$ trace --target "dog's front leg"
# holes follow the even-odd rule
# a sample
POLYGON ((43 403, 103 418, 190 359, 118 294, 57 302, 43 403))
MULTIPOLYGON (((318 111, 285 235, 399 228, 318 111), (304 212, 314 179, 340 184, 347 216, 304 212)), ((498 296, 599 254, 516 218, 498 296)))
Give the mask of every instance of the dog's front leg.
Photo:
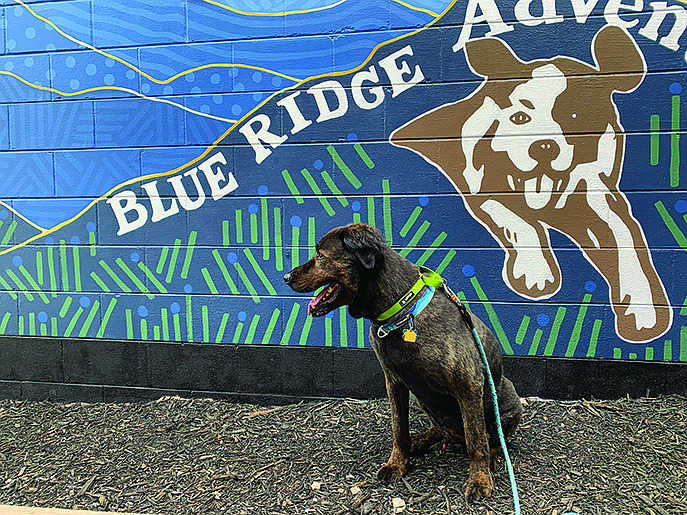
POLYGON ((393 442, 392 453, 387 463, 378 471, 377 476, 380 481, 387 482, 394 478, 401 478, 406 474, 411 442, 409 431, 409 390, 397 375, 389 370, 384 370, 387 393, 390 401, 393 442))
POLYGON ((471 500, 478 500, 490 496, 493 489, 493 481, 489 470, 490 462, 490 452, 483 406, 483 384, 475 378, 467 385, 458 399, 463 418, 466 444, 469 460, 469 475, 465 492, 466 497, 471 500))

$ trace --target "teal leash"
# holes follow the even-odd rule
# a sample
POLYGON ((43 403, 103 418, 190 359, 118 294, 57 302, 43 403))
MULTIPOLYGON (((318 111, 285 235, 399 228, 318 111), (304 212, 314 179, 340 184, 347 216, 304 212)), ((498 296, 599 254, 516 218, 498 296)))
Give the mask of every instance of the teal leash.
POLYGON ((515 515, 521 515, 520 502, 513 468, 507 448, 505 438, 500 419, 500 413, 498 405, 497 393, 486 355, 480 339, 468 310, 465 306, 444 281, 443 286, 444 291, 449 298, 459 307, 464 320, 471 331, 484 364, 489 385, 495 415, 497 431, 508 473, 513 497, 515 515))

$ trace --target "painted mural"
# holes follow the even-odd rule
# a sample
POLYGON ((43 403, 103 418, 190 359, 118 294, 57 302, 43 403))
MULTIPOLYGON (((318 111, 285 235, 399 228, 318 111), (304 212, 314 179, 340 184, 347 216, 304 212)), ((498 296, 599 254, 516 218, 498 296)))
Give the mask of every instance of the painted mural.
POLYGON ((313 255, 316 240, 333 227, 360 221, 374 224, 404 257, 438 271, 497 335, 505 354, 687 362, 687 194, 680 160, 682 92, 686 77, 687 4, 636 0, 340 0, 239 0, 43 1, 1 0, 0 83, 0 334, 48 337, 125 339, 217 343, 367 347, 368 322, 351 319, 342 308, 317 321, 307 316, 308 296, 294 295, 281 276, 313 255))

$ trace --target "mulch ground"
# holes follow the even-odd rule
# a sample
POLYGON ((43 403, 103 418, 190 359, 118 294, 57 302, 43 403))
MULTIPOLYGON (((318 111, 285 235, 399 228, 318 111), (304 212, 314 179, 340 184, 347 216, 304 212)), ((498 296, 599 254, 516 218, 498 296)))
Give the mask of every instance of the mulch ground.
MULTIPOLYGON (((232 515, 275 514, 416 513, 503 514, 514 513, 508 477, 503 466, 494 473, 496 491, 489 500, 471 504, 462 497, 469 462, 458 445, 441 446, 424 456, 412 459, 413 469, 404 480, 386 485, 376 481, 376 471, 386 460, 392 446, 387 401, 327 400, 274 408, 217 401, 167 397, 154 402, 123 404, 65 404, 45 402, 0 401, 0 504, 168 514, 225 513, 232 515)), ((523 423, 509 445, 524 514, 605 513, 662 515, 687 513, 687 399, 680 397, 631 400, 562 402, 527 399, 523 423)), ((413 405, 411 422, 415 431, 427 428, 425 416, 413 405)))

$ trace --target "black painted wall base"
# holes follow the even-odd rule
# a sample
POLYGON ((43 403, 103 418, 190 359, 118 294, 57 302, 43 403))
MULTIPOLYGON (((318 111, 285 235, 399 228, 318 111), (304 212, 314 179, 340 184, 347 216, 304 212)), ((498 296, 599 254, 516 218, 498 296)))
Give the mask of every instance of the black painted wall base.
MULTIPOLYGON (((179 395, 185 397, 206 397, 267 405, 285 404, 302 400, 324 398, 381 398, 385 396, 383 374, 372 350, 351 348, 204 344, 20 337, 2 336, 0 340, 0 398, 90 402, 127 402, 152 399, 165 395, 179 395)), ((680 363, 507 356, 504 360, 506 375, 513 381, 520 396, 559 399, 607 399, 665 394, 687 395, 687 363, 680 363)))

